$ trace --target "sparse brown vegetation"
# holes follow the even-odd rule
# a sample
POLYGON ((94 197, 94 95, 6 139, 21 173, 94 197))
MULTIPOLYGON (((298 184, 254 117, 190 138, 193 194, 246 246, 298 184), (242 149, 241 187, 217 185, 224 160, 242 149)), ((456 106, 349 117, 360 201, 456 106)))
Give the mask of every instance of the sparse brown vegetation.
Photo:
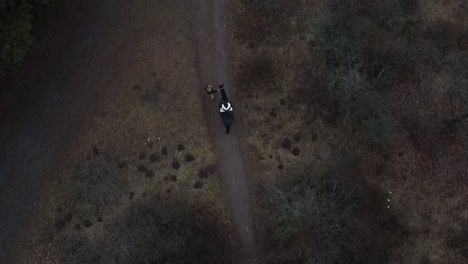
MULTIPOLYGON (((446 8, 433 1, 420 3, 416 0, 398 1, 304 1, 296 5, 289 5, 290 1, 272 1, 275 10, 285 9, 286 19, 268 20, 270 9, 257 3, 271 1, 240 1, 234 1, 231 7, 235 15, 233 40, 238 86, 249 85, 243 77, 246 72, 244 66, 256 53, 266 54, 282 70, 276 77, 285 89, 275 89, 275 84, 266 83, 243 98, 245 107, 241 109, 253 157, 262 157, 253 168, 257 180, 258 214, 258 229, 269 224, 279 234, 290 232, 298 219, 308 219, 297 226, 304 226, 314 217, 299 217, 318 200, 306 203, 301 195, 279 202, 267 202, 272 198, 268 194, 272 184, 283 196, 304 188, 307 184, 289 185, 297 175, 291 168, 304 165, 314 168, 299 176, 312 180, 316 175, 310 172, 330 161, 337 161, 336 151, 348 153, 365 164, 353 176, 387 195, 392 191, 389 206, 395 214, 393 219, 402 229, 392 229, 385 238, 398 242, 383 263, 464 263, 466 256, 463 246, 447 247, 447 241, 464 241, 460 236, 467 211, 466 203, 468 187, 466 177, 467 143, 466 76, 459 69, 466 69, 467 50, 463 43, 468 25, 459 13, 467 9, 460 1, 450 1, 446 8), (295 145, 302 150, 299 157, 289 155, 284 138, 292 138, 295 133, 303 135, 295 145), (288 205, 302 205, 304 209, 281 219, 280 224, 266 220, 285 213, 288 205), (271 21, 265 28, 274 30, 274 33, 246 26, 241 20, 249 16, 249 26, 271 21), (264 10, 250 8, 255 3, 264 10), (277 108, 273 117, 269 112, 272 108, 277 108), (446 228, 453 228, 455 233, 448 232, 446 228), (264 36, 260 41, 253 36, 264 36)), ((266 252, 270 252, 274 262, 310 260, 308 253, 330 244, 309 242, 300 235, 309 233, 304 228, 294 236, 294 242, 309 246, 288 247, 287 243, 265 234, 266 252)), ((378 195, 364 198, 368 202, 378 204, 387 199, 378 195)), ((337 252, 340 248, 352 251, 354 243, 335 244, 337 252)), ((335 180, 332 173, 324 177, 331 181, 335 180)), ((365 237, 361 241, 371 241, 373 237, 365 237)), ((259 67, 248 72, 262 71, 259 67)), ((338 257, 337 262, 348 260, 338 257)), ((355 226, 364 220, 357 219, 355 226)))
POLYGON ((387 230, 391 225, 398 226, 388 211, 385 211, 384 206, 371 204, 372 191, 354 174, 354 167, 348 167, 357 165, 350 163, 345 167, 337 167, 335 163, 329 167, 316 168, 311 171, 297 170, 290 171, 288 177, 280 181, 279 186, 269 190, 269 198, 270 202, 268 207, 270 212, 269 227, 266 233, 268 243, 273 249, 269 259, 272 263, 387 263, 391 252, 392 242, 387 235, 391 232, 398 232, 398 227, 387 230))

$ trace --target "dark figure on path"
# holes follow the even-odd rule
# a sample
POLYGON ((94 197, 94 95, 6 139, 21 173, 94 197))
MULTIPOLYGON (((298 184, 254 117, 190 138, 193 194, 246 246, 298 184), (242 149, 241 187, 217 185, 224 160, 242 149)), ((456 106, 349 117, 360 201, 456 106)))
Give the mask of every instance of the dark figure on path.
POLYGON ((225 91, 221 85, 220 84, 221 95, 222 93, 222 98, 219 104, 219 109, 220 115, 223 121, 223 123, 226 129, 226 134, 230 134, 230 127, 233 123, 234 119, 233 110, 232 104, 230 103, 228 99, 225 91))
POLYGON ((214 94, 223 89, 224 89, 224 84, 220 84, 218 88, 219 89, 214 89, 211 84, 207 84, 205 87, 205 91, 209 96, 210 94, 210 96, 212 100, 214 98, 214 94))

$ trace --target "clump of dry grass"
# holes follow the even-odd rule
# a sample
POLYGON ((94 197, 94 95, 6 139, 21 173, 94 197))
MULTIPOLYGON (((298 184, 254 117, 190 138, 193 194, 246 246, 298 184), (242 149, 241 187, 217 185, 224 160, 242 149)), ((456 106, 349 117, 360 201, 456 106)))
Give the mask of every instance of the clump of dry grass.
MULTIPOLYGON (((271 261, 280 262, 311 263, 388 263, 392 238, 387 237, 385 228, 398 224, 387 212, 375 210, 371 204, 370 193, 367 186, 352 176, 354 163, 344 160, 333 160, 333 166, 315 167, 312 172, 301 170, 290 172, 289 177, 279 181, 279 185, 271 190, 269 194, 269 213, 268 243, 271 261), (343 168, 336 164, 343 164, 343 168)), ((393 230, 396 235, 397 230, 393 230)))
POLYGON ((281 77, 282 73, 282 66, 277 63, 272 57, 267 54, 261 54, 254 57, 250 60, 244 62, 239 66, 240 70, 238 74, 238 78, 241 85, 238 86, 238 90, 243 96, 250 95, 255 94, 253 93, 262 94, 267 93, 273 89, 275 85, 281 77))
MULTIPOLYGON (((271 58, 282 58, 285 64, 282 81, 285 88, 282 93, 272 92, 263 97, 258 94, 243 99, 246 109, 243 115, 250 145, 255 149, 253 156, 259 158, 256 168, 259 180, 258 192, 264 196, 264 183, 274 176, 289 177, 291 166, 305 160, 312 160, 318 167, 334 148, 342 148, 365 160, 366 168, 360 176, 384 189, 399 190, 394 208, 402 222, 409 230, 408 236, 398 235, 404 246, 395 250, 392 260, 400 258, 409 263, 427 261, 454 263, 463 256, 461 250, 453 250, 446 246, 445 238, 453 236, 446 231, 446 226, 461 225, 460 209, 466 188, 463 180, 466 164, 466 119, 462 118, 466 104, 463 89, 466 78, 456 70, 466 56, 463 34, 467 31, 461 20, 454 24, 452 16, 449 24, 421 21, 418 12, 428 9, 428 5, 415 5, 416 1, 388 1, 379 2, 353 1, 303 1, 301 7, 305 11, 293 13, 289 32, 276 31, 273 35, 262 35, 261 41, 255 40, 253 27, 251 37, 237 36, 236 63, 243 66, 258 51, 269 50, 271 58), (278 142, 299 132, 304 136, 298 144, 305 155, 299 160, 291 158, 289 151, 280 148, 278 142), (303 102, 312 102, 312 106, 306 107, 303 102), (308 140, 315 132, 315 141, 308 140), (278 106, 279 99, 287 103, 278 106), (458 215, 451 219, 448 215, 458 215)), ((276 252, 287 252, 290 248, 278 246, 276 252)), ((242 32, 244 24, 238 23, 236 32, 242 32)), ((263 209, 267 201, 260 201, 263 209)), ((297 252, 288 256, 300 256, 297 252)), ((247 12, 253 9, 242 9, 247 12)))
POLYGON ((226 245, 215 223, 205 217, 198 208, 198 206, 187 202, 179 200, 182 196, 167 202, 154 197, 136 204, 123 214, 123 218, 109 228, 112 232, 113 240, 109 243, 104 241, 98 246, 103 254, 101 260, 107 263, 113 263, 121 261, 128 263, 154 262, 159 263, 178 263, 182 262, 199 263, 205 263, 222 262, 225 257, 224 252, 226 245))
POLYGON ((71 178, 71 189, 67 195, 66 200, 70 201, 74 212, 83 219, 94 218, 102 214, 104 210, 107 210, 118 205, 124 194, 128 188, 128 181, 118 170, 117 166, 113 163, 101 158, 94 158, 96 159, 87 160, 77 165, 71 178))

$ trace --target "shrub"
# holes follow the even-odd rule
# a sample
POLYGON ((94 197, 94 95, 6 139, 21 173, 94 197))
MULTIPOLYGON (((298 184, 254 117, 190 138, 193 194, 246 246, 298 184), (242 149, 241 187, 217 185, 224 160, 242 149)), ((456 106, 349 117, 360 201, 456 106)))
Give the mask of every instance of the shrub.
POLYGON ((355 36, 351 29, 346 25, 342 25, 337 23, 337 21, 331 21, 326 18, 322 17, 316 21, 317 32, 316 36, 318 40, 320 48, 326 53, 328 59, 331 59, 334 63, 339 64, 346 60, 350 58, 354 58, 360 55, 355 44, 355 36))
POLYGON ((106 263, 208 263, 223 262, 223 244, 214 224, 210 224, 209 220, 203 219, 197 214, 196 209, 185 201, 169 201, 165 202, 154 199, 149 201, 142 202, 130 208, 124 215, 124 219, 116 224, 112 229, 113 239, 102 244, 102 260, 106 263))
POLYGON ((449 102, 451 106, 451 120, 446 122, 450 125, 452 126, 458 123, 461 123, 468 120, 468 77, 466 74, 466 69, 468 69, 468 56, 461 55, 453 59, 450 63, 452 76, 451 75, 452 82, 449 86, 448 91, 449 102))
POLYGON ((379 116, 372 116, 366 119, 364 125, 366 133, 365 134, 365 139, 368 144, 372 146, 377 146, 377 147, 389 145, 392 141, 395 134, 396 120, 387 113, 384 113, 379 116))
POLYGON ((253 43, 256 43, 257 47, 261 43, 266 41, 271 42, 276 42, 280 41, 293 32, 290 21, 300 9, 301 6, 297 0, 241 0, 239 3, 243 6, 237 10, 236 21, 238 30, 236 30, 235 34, 239 39, 253 43))
POLYGON ((31 11, 31 6, 29 3, 22 1, 18 3, 15 1, 4 1, 0 3, 0 73, 4 73, 6 67, 13 65, 17 63, 21 62, 27 51, 32 44, 33 39, 30 33, 31 29, 31 22, 32 18, 31 11))
POLYGON ((367 73, 367 69, 365 65, 350 59, 347 65, 339 66, 334 75, 328 77, 333 78, 328 85, 329 94, 339 103, 338 111, 347 119, 351 120, 355 124, 364 127, 364 138, 371 146, 382 146, 390 143, 392 137, 395 131, 396 123, 394 119, 386 108, 384 100, 377 90, 379 84, 379 80, 384 70, 379 73, 376 79, 370 79, 367 73))
POLYGON ((380 19, 383 25, 391 29, 396 30, 401 29, 407 25, 411 22, 411 15, 416 5, 416 0, 384 0, 383 7, 381 12, 380 19))
POLYGON ((334 178, 330 170, 326 169, 321 171, 317 170, 311 173, 300 172, 292 175, 287 183, 273 191, 270 206, 271 210, 269 232, 269 241, 271 241, 271 252, 275 252, 271 257, 275 262, 289 263, 387 263, 388 257, 384 240, 381 236, 381 231, 376 228, 378 221, 376 215, 371 213, 367 202, 366 187, 346 177, 334 178))
POLYGON ((327 85, 323 86, 326 91, 319 91, 319 99, 327 109, 333 113, 333 120, 340 116, 363 128, 365 141, 372 146, 381 146, 389 143, 396 127, 396 123, 393 117, 386 107, 384 96, 385 89, 394 78, 390 75, 386 76, 388 72, 396 73, 393 68, 401 68, 400 63, 393 55, 391 59, 384 55, 376 56, 380 53, 370 50, 370 42, 374 33, 375 23, 370 16, 359 18, 362 23, 351 24, 356 18, 355 14, 360 12, 364 14, 369 7, 364 4, 355 6, 349 2, 349 10, 342 10, 332 2, 330 9, 337 10, 338 14, 325 14, 316 21, 317 32, 316 36, 319 46, 328 60, 327 85))
POLYGON ((4 74, 6 69, 16 64, 21 62, 33 43, 33 39, 31 32, 34 12, 40 7, 50 1, 48 0, 0 0, 0 75, 4 74))
POLYGON ((242 83, 239 89, 243 89, 241 94, 250 94, 256 90, 273 90, 280 80, 282 70, 279 64, 267 54, 262 54, 255 57, 250 60, 245 62, 241 65, 239 75, 239 79, 242 83))
POLYGON ((99 158, 83 162, 76 167, 72 179, 72 188, 69 194, 69 198, 75 209, 78 215, 85 219, 93 216, 97 216, 104 211, 107 207, 111 207, 118 204, 122 195, 126 189, 128 184, 127 180, 121 175, 119 175, 115 165, 108 161, 99 158))

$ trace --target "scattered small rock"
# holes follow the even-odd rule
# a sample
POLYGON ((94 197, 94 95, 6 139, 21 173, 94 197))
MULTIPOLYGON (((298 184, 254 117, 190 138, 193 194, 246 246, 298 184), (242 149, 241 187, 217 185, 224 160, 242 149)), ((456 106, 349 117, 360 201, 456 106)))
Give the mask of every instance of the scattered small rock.
POLYGON ((61 218, 56 218, 55 221, 54 225, 56 229, 56 230, 60 231, 65 227, 66 223, 66 222, 63 218, 59 217, 61 218))
POLYGON ((292 145, 292 144, 289 138, 285 138, 281 143, 281 147, 285 149, 291 149, 292 145))
POLYGON ((145 153, 141 153, 139 156, 139 159, 142 160, 146 158, 146 154, 145 153))
POLYGON ((208 178, 208 172, 204 169, 203 169, 199 171, 199 177, 200 179, 204 179, 208 178))
POLYGON ((281 106, 285 106, 286 104, 286 99, 285 98, 281 98, 280 101, 279 100, 281 106))
POLYGON ((158 154, 154 153, 150 155, 150 159, 151 163, 153 163, 159 161, 160 161, 160 156, 158 154))
POLYGON ((145 172, 145 177, 149 179, 152 179, 154 176, 154 172, 151 170, 149 170, 145 172))
POLYGON ((193 186, 195 189, 199 189, 203 187, 203 183, 199 181, 195 182, 193 186))
POLYGON ((294 141, 299 142, 300 141, 302 137, 301 134, 297 133, 296 133, 293 138, 294 141))
POLYGON ((188 162, 193 162, 195 159, 193 155, 189 153, 188 152, 185 156, 185 161, 188 162))
POLYGON ((180 168, 180 164, 177 160, 173 160, 172 165, 173 168, 177 170, 181 169, 180 168))
POLYGON ((183 144, 179 144, 177 147, 178 151, 182 151, 185 150, 185 146, 183 144))
POLYGON ((93 225, 87 218, 83 223, 83 225, 87 228, 91 227, 93 225))
POLYGON ((99 154, 99 149, 95 146, 93 146, 92 151, 93 149, 93 154, 96 156, 100 155, 99 154))
POLYGON ((118 167, 121 169, 128 167, 127 166, 127 162, 123 161, 119 163, 118 167))
POLYGON ((284 165, 283 164, 279 164, 278 167, 279 170, 283 170, 284 169, 284 165))
POLYGON ((66 221, 66 222, 70 223, 72 219, 72 215, 69 213, 67 214, 66 214, 64 218, 66 221))
POLYGON ((142 173, 146 172, 147 171, 147 167, 144 165, 139 165, 138 167, 138 171, 142 173))
POLYGON ((171 193, 171 189, 167 188, 169 189, 166 189, 166 193, 171 193))
POLYGON ((163 147, 163 148, 161 152, 162 155, 166 156, 168 154, 167 147, 163 147))
POLYGON ((176 182, 177 180, 177 176, 173 175, 172 176, 171 174, 170 179, 172 182, 176 182))
POLYGON ((139 85, 135 85, 132 87, 136 90, 138 90, 142 87, 139 85))
POLYGON ((129 198, 132 199, 134 198, 134 192, 130 192, 129 194, 129 198))
POLYGON ((294 147, 291 151, 292 155, 297 156, 299 156, 300 152, 300 149, 298 147, 294 147))
POLYGON ((317 133, 313 133, 312 137, 312 141, 317 141, 318 137, 317 133))
POLYGON ((104 220, 100 217, 98 217, 97 220, 97 222, 102 222, 104 220))

